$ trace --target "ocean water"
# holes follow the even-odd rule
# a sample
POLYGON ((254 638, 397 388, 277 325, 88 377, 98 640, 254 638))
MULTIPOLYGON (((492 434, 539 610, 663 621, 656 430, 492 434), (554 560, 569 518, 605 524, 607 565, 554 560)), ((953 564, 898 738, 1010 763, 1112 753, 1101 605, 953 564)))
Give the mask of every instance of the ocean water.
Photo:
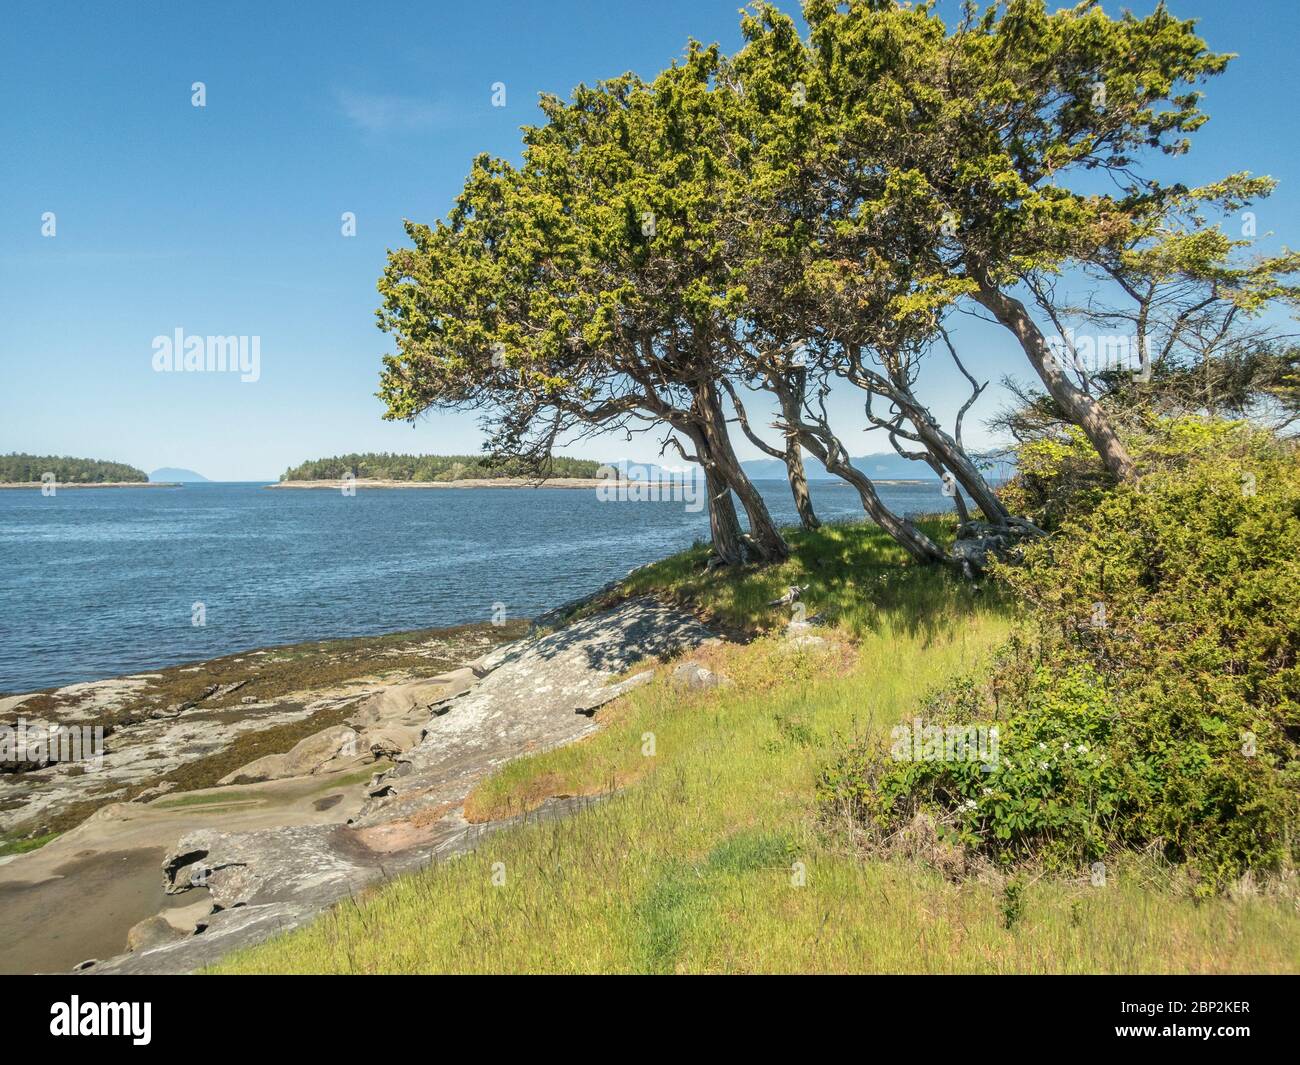
MULTIPOLYGON (((269 490, 262 484, 208 483, 175 488, 65 489, 48 498, 36 490, 0 490, 0 692, 19 692, 159 668, 271 645, 492 620, 494 609, 508 618, 531 617, 708 535, 707 515, 678 502, 601 501, 592 489, 359 490, 350 498, 335 490, 269 490), (196 604, 203 604, 203 625, 194 625, 196 604)), ((898 512, 936 512, 951 506, 938 483, 880 485, 882 498, 898 512)), ((855 490, 840 482, 813 483, 814 504, 824 521, 863 515, 855 490)), ((785 481, 756 481, 779 523, 798 520, 785 481)))

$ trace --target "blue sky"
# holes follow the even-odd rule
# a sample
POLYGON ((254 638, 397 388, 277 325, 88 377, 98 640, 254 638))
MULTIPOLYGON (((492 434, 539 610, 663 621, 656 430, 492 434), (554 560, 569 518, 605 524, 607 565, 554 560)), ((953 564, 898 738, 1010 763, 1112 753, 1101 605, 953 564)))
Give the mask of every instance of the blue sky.
MULTIPOLYGON (((301 459, 353 450, 475 452, 481 439, 472 417, 435 414, 412 426, 384 422, 374 391, 387 339, 374 327, 375 285, 387 248, 403 243, 402 218, 431 221, 445 212, 479 150, 517 158, 520 125, 537 119, 536 95, 631 70, 650 76, 680 52, 688 37, 738 46, 738 0, 498 3, 134 4, 7 3, 0 47, 0 449, 107 457, 144 467, 185 466, 216 479, 270 479, 301 459), (188 334, 260 336, 262 373, 254 384, 232 375, 154 373, 151 341, 180 327, 188 334), (206 83, 206 107, 191 106, 191 84, 206 83), (341 236, 341 215, 355 212, 357 236, 341 236), (491 105, 493 82, 506 84, 506 107, 491 105), (56 236, 41 236, 44 213, 55 214, 56 236)), ((1279 193, 1257 209, 1263 247, 1297 243, 1300 172, 1294 45, 1300 38, 1300 7, 1291 0, 1172 0, 1174 14, 1198 17, 1212 48, 1241 56, 1208 90, 1209 122, 1176 175, 1191 184, 1244 168, 1281 179, 1279 193)), ((1005 335, 975 322, 958 334, 974 372, 991 379, 1027 370, 1005 335)), ((603 459, 654 457, 650 441, 588 443, 570 452, 603 459)), ((961 393, 945 375, 925 392, 941 415, 953 411, 961 393)), ((967 423, 967 443, 988 443, 977 422, 1000 404, 993 388, 967 423)), ((854 452, 882 450, 883 440, 845 435, 854 452)), ((853 396, 838 397, 841 418, 852 424, 853 396)))

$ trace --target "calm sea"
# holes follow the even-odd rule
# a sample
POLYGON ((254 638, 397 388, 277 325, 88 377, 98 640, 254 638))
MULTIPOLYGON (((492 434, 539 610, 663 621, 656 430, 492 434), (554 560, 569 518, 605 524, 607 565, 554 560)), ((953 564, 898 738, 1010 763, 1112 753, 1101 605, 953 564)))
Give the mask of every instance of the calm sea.
MULTIPOLYGON (((271 645, 491 620, 495 608, 512 619, 535 615, 708 535, 707 516, 676 502, 599 501, 593 489, 359 490, 352 498, 332 490, 269 490, 260 484, 209 483, 170 488, 63 490, 48 498, 36 490, 0 490, 0 692, 18 692, 136 672, 271 645), (203 604, 203 626, 193 624, 198 603, 203 604)), ((884 500, 899 512, 935 512, 951 505, 935 483, 880 486, 884 500)), ((862 515, 856 493, 848 485, 813 484, 814 503, 824 520, 862 515)), ((757 482, 779 522, 797 521, 787 485, 781 481, 757 482)))

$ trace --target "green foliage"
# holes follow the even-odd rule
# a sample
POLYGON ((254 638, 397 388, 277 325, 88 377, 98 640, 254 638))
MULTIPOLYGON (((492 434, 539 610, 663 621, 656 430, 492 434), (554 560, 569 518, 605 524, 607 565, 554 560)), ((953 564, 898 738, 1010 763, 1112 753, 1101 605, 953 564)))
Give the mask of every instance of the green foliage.
POLYGON ((1043 529, 1056 529, 1070 509, 1086 509, 1098 503, 1115 481, 1102 464, 1095 449, 1078 426, 1059 426, 1055 434, 1027 440, 1016 449, 1017 473, 999 494, 1012 513, 1024 515, 1043 529))
POLYGON ((929 811, 965 845, 1005 864, 1030 857, 1062 870, 1101 858, 1118 848, 1151 849, 1187 866, 1202 893, 1216 890, 1247 872, 1276 872, 1300 859, 1300 842, 1292 830, 1300 811, 1300 471, 1295 448, 1241 425, 1185 419, 1154 427, 1141 452, 1144 474, 1135 484, 1112 487, 1096 500, 1093 485, 1082 490, 1088 506, 1069 503, 1057 533, 1025 549, 1023 565, 1001 567, 1001 578, 1032 605, 1035 622, 1031 635, 1011 642, 987 683, 956 685, 931 707, 932 720, 982 723, 999 729, 999 754, 990 772, 976 761, 892 761, 881 745, 850 747, 823 771, 822 801, 844 807, 883 836, 929 811))
MULTIPOLYGON (((281 476, 281 480, 336 480, 350 472, 357 478, 420 482, 449 481, 461 479, 489 479, 536 476, 538 471, 533 467, 518 460, 497 460, 485 455, 408 455, 384 453, 368 453, 346 455, 307 461, 289 469, 281 476)), ((545 472, 553 477, 594 478, 601 464, 595 461, 553 455, 545 472)))
POLYGON ((53 473, 58 483, 146 482, 150 479, 144 471, 126 464, 102 460, 61 456, 39 456, 21 453, 0 454, 0 483, 39 482, 45 473, 53 473))

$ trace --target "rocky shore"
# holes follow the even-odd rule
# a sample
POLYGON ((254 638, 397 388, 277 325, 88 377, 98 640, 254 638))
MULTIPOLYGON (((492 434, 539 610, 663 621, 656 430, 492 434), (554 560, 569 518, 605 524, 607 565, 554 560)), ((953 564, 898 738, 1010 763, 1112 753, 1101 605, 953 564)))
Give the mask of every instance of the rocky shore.
MULTIPOLYGON (((0 700, 0 722, 23 712, 70 724, 103 718, 113 723, 100 767, 91 773, 63 763, 0 777, 0 834, 79 822, 37 850, 0 857, 0 971, 189 972, 229 952, 305 922, 323 908, 370 884, 467 848, 500 823, 472 825, 464 819, 463 800, 482 777, 518 755, 571 742, 598 728, 600 708, 653 676, 656 662, 713 638, 692 616, 648 599, 623 601, 552 632, 496 632, 483 625, 385 646, 369 659, 360 640, 251 653, 186 668, 203 674, 197 696, 170 702, 177 676, 145 675, 0 700), (276 676, 294 649, 306 655, 290 676, 276 676), (230 679, 240 669, 255 674, 243 683, 230 679), (323 681, 287 690, 308 675, 323 681)), ((590 799, 555 800, 529 816, 557 816, 590 799)))

